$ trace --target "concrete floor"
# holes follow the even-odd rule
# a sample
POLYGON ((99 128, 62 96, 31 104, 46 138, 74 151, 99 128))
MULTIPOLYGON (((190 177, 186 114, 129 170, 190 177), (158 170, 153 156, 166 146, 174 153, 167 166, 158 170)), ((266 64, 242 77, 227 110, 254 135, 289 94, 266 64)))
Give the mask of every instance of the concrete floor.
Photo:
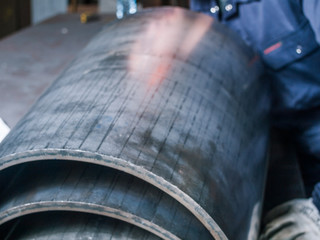
POLYGON ((96 33, 98 33, 107 22, 112 20, 116 17, 111 15, 101 17, 100 20, 81 25, 79 14, 66 14, 64 15, 59 15, 37 25, 27 28, 5 38, 0 40, 0 117, 8 124, 10 128, 14 127, 19 120, 28 110, 46 88, 53 82, 72 60, 96 33))

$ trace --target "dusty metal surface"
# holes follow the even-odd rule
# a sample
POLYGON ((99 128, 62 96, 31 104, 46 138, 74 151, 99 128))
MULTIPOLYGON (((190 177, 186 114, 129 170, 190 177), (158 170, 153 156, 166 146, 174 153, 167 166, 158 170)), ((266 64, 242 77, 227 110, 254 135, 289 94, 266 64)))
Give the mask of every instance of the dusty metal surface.
POLYGON ((208 230, 215 239, 240 239, 255 238, 260 215, 266 167, 266 149, 268 134, 267 113, 269 100, 265 81, 260 78, 261 68, 253 53, 230 32, 207 16, 176 8, 166 8, 158 10, 149 10, 110 25, 95 37, 72 64, 46 92, 0 145, 0 173, 12 166, 32 161, 45 161, 51 159, 81 161, 113 168, 135 176, 157 187, 187 208, 208 230))
POLYGON ((144 181, 131 175, 108 168, 96 165, 82 163, 62 161, 44 161, 15 168, 16 176, 7 185, 1 184, 0 217, 0 225, 12 219, 33 213, 52 211, 66 211, 85 212, 103 216, 107 216, 124 221, 153 233, 163 239, 210 239, 210 235, 206 228, 185 208, 177 201, 158 189, 144 181))
POLYGON ((1 239, 12 240, 54 240, 89 239, 130 240, 160 240, 160 238, 142 229, 126 223, 110 218, 83 213, 71 212, 65 212, 52 212, 28 215, 0 227, 0 235, 1 239))

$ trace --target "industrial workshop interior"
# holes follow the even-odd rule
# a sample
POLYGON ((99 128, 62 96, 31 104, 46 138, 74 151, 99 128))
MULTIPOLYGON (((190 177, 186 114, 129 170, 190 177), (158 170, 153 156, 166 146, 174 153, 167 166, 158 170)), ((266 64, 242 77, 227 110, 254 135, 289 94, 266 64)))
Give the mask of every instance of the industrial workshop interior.
POLYGON ((315 0, 13 0, 0 0, 0 239, 7 240, 98 240, 157 240, 320 240, 320 1, 315 0))

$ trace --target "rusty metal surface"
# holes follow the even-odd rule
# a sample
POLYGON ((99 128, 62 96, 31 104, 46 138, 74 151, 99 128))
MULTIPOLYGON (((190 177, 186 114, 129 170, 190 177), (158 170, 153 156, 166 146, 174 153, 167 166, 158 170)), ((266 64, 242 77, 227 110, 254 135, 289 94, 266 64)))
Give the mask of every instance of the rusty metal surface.
POLYGON ((176 8, 166 8, 158 10, 149 10, 110 25, 95 37, 72 64, 46 92, 0 145, 0 173, 12 166, 32 161, 45 161, 51 159, 82 161, 114 168, 139 178, 162 190, 186 207, 208 230, 215 239, 240 239, 255 238, 260 216, 266 165, 266 148, 268 137, 267 113, 269 100, 265 81, 261 77, 261 66, 251 51, 230 32, 207 16, 176 8))
POLYGON ((40 96, 43 92, 61 73, 93 36, 98 33, 107 22, 115 18, 115 16, 102 16, 100 21, 96 21, 88 24, 81 24, 79 14, 66 14, 54 17, 40 24, 27 28, 0 40, 0 117, 4 119, 11 128, 18 122, 40 96))
POLYGON ((0 238, 8 240, 60 240, 83 239, 87 240, 89 239, 130 240, 159 240, 162 239, 142 229, 118 220, 89 214, 73 212, 65 212, 62 211, 58 212, 50 212, 28 215, 0 227, 0 238))

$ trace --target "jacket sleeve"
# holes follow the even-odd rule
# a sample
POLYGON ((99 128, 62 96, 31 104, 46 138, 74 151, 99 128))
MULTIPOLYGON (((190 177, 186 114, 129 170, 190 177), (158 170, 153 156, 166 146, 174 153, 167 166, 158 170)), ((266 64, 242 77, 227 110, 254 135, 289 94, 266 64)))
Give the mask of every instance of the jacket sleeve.
POLYGON ((304 14, 307 18, 309 20, 310 24, 313 29, 316 36, 316 39, 319 44, 320 44, 320 1, 318 0, 303 0, 303 10, 304 14))

